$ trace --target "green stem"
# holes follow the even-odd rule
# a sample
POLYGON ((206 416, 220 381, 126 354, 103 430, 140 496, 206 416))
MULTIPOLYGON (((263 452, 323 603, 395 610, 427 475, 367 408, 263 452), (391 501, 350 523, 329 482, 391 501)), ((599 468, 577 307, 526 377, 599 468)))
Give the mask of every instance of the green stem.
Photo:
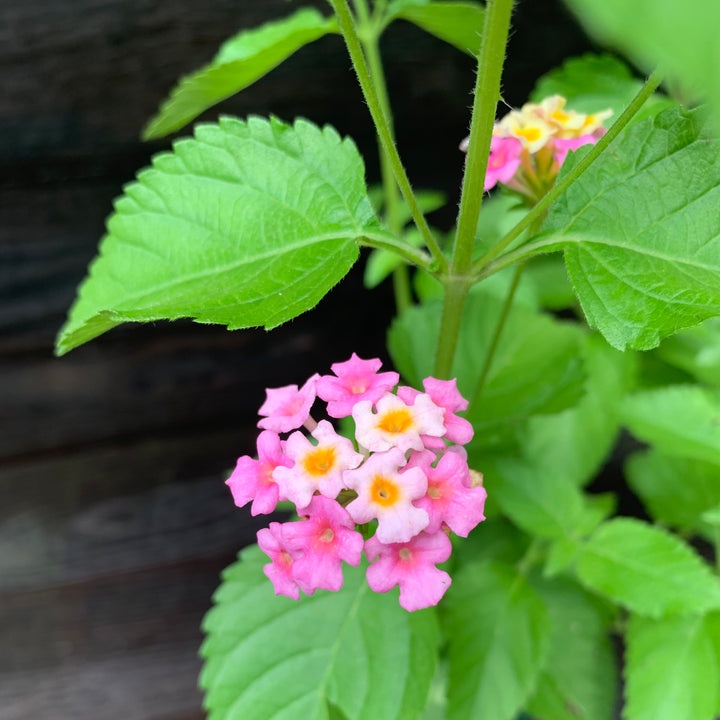
POLYGON ((474 393, 472 400, 468 409, 468 415, 472 414, 482 394, 503 330, 513 302, 516 290, 526 264, 523 262, 516 266, 514 275, 494 331, 480 374, 474 393))
POLYGON ((714 530, 714 544, 715 556, 716 572, 720 577, 720 526, 715 525, 714 530))
POLYGON ((363 246, 388 250, 400 256, 407 262, 428 271, 431 271, 432 260, 426 252, 400 240, 388 234, 382 234, 366 233, 359 240, 359 244, 363 246))
POLYGON ((411 212, 412 217, 434 259, 438 270, 443 271, 447 268, 447 262, 420 209, 396 148, 390 128, 374 85, 355 25, 355 21, 346 0, 329 0, 335 13, 362 91, 369 108, 382 147, 386 153, 401 192, 411 212))
POLYGON ((444 277, 440 277, 445 289, 443 309, 434 372, 437 378, 446 378, 450 375, 457 344, 463 308, 471 282, 469 274, 471 266, 475 235, 484 189, 484 184, 497 103, 500 96, 500 85, 512 9, 513 0, 488 0, 484 24, 476 80, 469 142, 459 210, 457 232, 454 244, 450 272, 444 277))
MULTIPOLYGON (((359 36, 367 58, 372 82, 387 123, 390 135, 394 140, 394 122, 379 47, 380 26, 370 16, 365 0, 354 0, 358 15, 359 25, 359 36)), ((392 163, 382 144, 378 141, 378 147, 385 208, 385 217, 388 227, 393 234, 399 235, 401 230, 399 188, 393 176, 392 163)), ((396 308, 400 314, 412 305, 412 296, 407 267, 399 266, 393 270, 393 285, 396 308)))
MULTIPOLYGON (((641 89, 601 139, 590 150, 565 176, 561 178, 530 212, 493 247, 473 264, 473 272, 476 276, 526 229, 547 211, 549 207, 595 160, 626 126, 660 84, 662 80, 661 74, 656 70, 647 80, 641 89)), ((533 236, 529 235, 528 240, 533 236)))

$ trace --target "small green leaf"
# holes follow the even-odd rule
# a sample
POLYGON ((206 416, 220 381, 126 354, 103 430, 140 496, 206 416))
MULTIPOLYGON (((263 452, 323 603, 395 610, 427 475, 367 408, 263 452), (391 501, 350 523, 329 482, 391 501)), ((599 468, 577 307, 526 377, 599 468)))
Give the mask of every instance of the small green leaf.
POLYGON ((589 31, 605 45, 619 49, 647 72, 659 67, 669 79, 682 85, 684 91, 691 99, 698 96, 711 101, 715 118, 720 114, 720 77, 713 71, 720 56, 720 37, 717 32, 720 22, 720 5, 714 0, 695 0, 691 3, 681 4, 672 0, 566 0, 589 31))
POLYGON ((484 469, 485 475, 484 485, 509 518, 526 532, 548 538, 560 538, 566 536, 574 536, 578 529, 582 515, 582 497, 576 485, 562 475, 560 471, 549 471, 512 458, 497 458, 484 469))
POLYGON ((303 46, 329 33, 338 32, 335 19, 323 17, 315 8, 302 8, 286 18, 269 22, 257 28, 242 31, 224 43, 213 61, 199 70, 182 78, 161 107, 157 115, 153 117, 143 131, 143 139, 152 139, 162 137, 181 128, 213 105, 235 94, 262 77, 303 46))
POLYGON ((551 624, 543 602, 514 568, 498 563, 486 562, 468 565, 457 574, 447 595, 443 624, 449 645, 450 674, 448 720, 471 720, 479 717, 497 720, 512 720, 523 706, 534 687, 547 655, 551 630, 551 624))
POLYGON ((474 56, 479 52, 484 19, 484 8, 481 4, 473 2, 428 2, 428 0, 393 0, 388 7, 387 13, 388 19, 403 19, 413 23, 427 32, 454 46, 460 50, 474 56))
POLYGON ((635 393, 626 397, 622 409, 623 417, 628 427, 637 437, 662 449, 664 454, 696 459, 720 465, 720 391, 689 385, 667 387, 635 393))
MULTIPOLYGON (((573 57, 564 62, 562 66, 551 71, 540 78, 530 96, 530 102, 540 102, 545 98, 557 94, 565 97, 568 101, 568 107, 579 112, 594 113, 609 109, 617 116, 630 102, 642 87, 642 82, 634 77, 626 64, 611 55, 597 55, 588 53, 580 57, 573 57)), ((640 119, 656 113, 672 104, 669 99, 655 94, 643 107, 634 120, 640 119)))
MULTIPOLYGON (((598 328, 613 347, 645 350, 657 346, 661 338, 720 314, 720 213, 715 212, 720 198, 720 141, 708 137, 697 113, 673 108, 627 128, 610 146, 552 206, 544 228, 552 235, 545 247, 564 248, 569 275, 589 323, 598 328)), ((562 166, 565 173, 582 153, 577 152, 562 166)))
POLYGON ((656 617, 664 615, 700 613, 720 607, 720 585, 708 567, 692 549, 678 538, 658 528, 637 520, 626 518, 618 518, 601 525, 585 545, 578 563, 578 575, 587 586, 611 598, 638 614, 656 617))
POLYGON ((611 644, 608 630, 610 615, 598 602, 575 583, 562 579, 548 580, 531 576, 531 584, 546 604, 552 621, 553 630, 548 660, 539 680, 537 689, 527 706, 528 711, 535 717, 545 720, 612 720, 615 716, 614 712, 617 683, 617 672, 614 649, 611 644))
POLYGON ((566 537, 560 537, 552 542, 549 547, 543 571, 545 577, 552 578, 558 575, 572 565, 576 560, 580 551, 580 544, 577 540, 566 537))
MULTIPOLYGON (((518 305, 509 314, 481 396, 471 409, 468 416, 476 430, 476 444, 486 442, 507 427, 535 414, 557 412, 574 403, 582 391, 584 375, 579 349, 583 334, 577 325, 561 321, 518 305)), ((479 285, 470 292, 464 309, 457 351, 451 374, 457 378, 460 392, 472 401, 482 367, 504 300, 479 285)), ((410 309, 394 321, 388 334, 388 346, 396 366, 411 384, 420 386, 422 378, 432 375, 434 353, 428 351, 437 343, 441 313, 441 303, 432 301, 410 309)))
POLYGON ((720 466, 698 460, 669 456, 656 449, 632 455, 626 463, 625 473, 630 487, 639 496, 649 513, 657 521, 687 531, 702 532, 708 536, 711 531, 703 514, 720 502, 720 466))
POLYGON ((708 510, 701 515, 701 519, 705 522, 711 525, 716 526, 720 526, 720 504, 719 504, 709 510, 708 510))
POLYGON ((207 638, 200 651, 206 662, 199 682, 206 692, 205 704, 209 720, 268 720, 281 717, 285 720, 327 720, 327 705, 333 705, 350 720, 413 720, 424 707, 436 663, 439 637, 434 609, 408 613, 398 606, 396 593, 377 595, 365 584, 364 567, 344 569, 345 585, 339 593, 318 592, 299 601, 273 596, 272 587, 261 569, 267 559, 256 546, 243 552, 241 561, 231 567, 215 597, 216 606, 207 614, 204 625, 207 638))
POLYGON ((720 387, 720 318, 711 318, 700 325, 683 331, 665 340, 656 350, 658 356, 664 361, 689 373, 701 382, 716 387, 720 387))
POLYGON ((57 350, 60 355, 123 322, 191 317, 202 323, 222 323, 233 329, 260 326, 272 328, 313 307, 348 271, 358 256, 357 239, 367 232, 381 232, 365 191, 363 162, 351 140, 341 139, 331 127, 319 128, 301 119, 293 127, 274 119, 250 118, 247 123, 225 117, 218 125, 199 125, 194 138, 177 142, 172 153, 155 156, 152 168, 139 173, 138 181, 128 186, 108 222, 108 232, 58 339, 57 350))
POLYGON ((625 720, 714 720, 720 698, 720 674, 707 620, 704 616, 682 616, 655 620, 632 616, 626 638, 627 649, 626 682, 626 705, 624 713, 625 720))

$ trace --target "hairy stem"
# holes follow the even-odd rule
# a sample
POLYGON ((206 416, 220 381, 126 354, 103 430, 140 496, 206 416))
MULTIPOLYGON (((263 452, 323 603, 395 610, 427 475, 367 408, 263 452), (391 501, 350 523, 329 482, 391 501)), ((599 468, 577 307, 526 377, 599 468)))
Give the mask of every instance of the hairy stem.
POLYGON ((362 48, 353 17, 346 0, 329 0, 335 13, 362 91, 369 108, 382 148, 386 153, 401 192, 411 212, 412 217, 434 259, 438 270, 442 271, 446 268, 447 262, 420 209, 396 148, 387 118, 384 112, 373 83, 370 71, 362 48))
POLYGON ((434 373, 437 378, 449 378, 457 344, 463 307, 471 282, 469 277, 476 228, 483 197, 485 178, 497 103, 500 96, 500 85, 512 9, 513 0, 488 0, 484 24, 476 80, 469 142, 459 210, 457 230, 449 274, 441 278, 445 288, 444 303, 434 373))

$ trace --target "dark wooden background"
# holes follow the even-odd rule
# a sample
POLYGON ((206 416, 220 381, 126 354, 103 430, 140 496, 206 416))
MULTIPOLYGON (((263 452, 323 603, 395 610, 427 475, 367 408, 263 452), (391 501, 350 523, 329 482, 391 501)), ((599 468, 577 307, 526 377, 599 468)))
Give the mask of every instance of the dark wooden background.
MULTIPOLYGON (((356 351, 366 357, 383 353, 383 338, 392 310, 388 287, 363 296, 358 268, 313 311, 270 334, 260 331, 235 332, 184 322, 120 328, 59 360, 52 356, 53 339, 98 243, 113 198, 166 142, 140 144, 138 132, 178 77, 210 59, 220 42, 235 31, 287 14, 296 6, 280 0, 0 0, 0 658, 0 716, 6 720, 189 720, 203 717, 196 682, 201 621, 220 573, 262 523, 234 507, 223 481, 238 455, 254 452, 255 414, 265 387, 297 382, 356 351)), ((440 226, 451 224, 463 158, 456 148, 468 125, 473 68, 470 59, 408 25, 398 24, 385 39, 390 89, 395 99, 401 150, 415 185, 445 189, 451 199, 449 209, 433 218, 440 226)), ((219 110, 241 116, 273 113, 289 121, 298 114, 354 137, 367 159, 369 180, 378 180, 372 129, 339 37, 321 39, 219 110)), ((505 85, 506 101, 519 105, 540 74, 589 45, 557 2, 526 1, 518 6, 505 85)))

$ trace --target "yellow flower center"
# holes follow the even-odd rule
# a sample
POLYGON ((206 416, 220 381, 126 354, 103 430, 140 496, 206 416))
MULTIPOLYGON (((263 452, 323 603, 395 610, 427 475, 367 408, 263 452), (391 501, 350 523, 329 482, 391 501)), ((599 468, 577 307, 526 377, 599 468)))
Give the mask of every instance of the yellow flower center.
POLYGON ((370 496, 373 502, 384 507, 389 507, 397 502, 399 495, 399 491, 397 485, 386 477, 377 474, 374 478, 370 491, 370 496))
POLYGON ((429 497, 433 499, 437 499, 441 497, 441 491, 439 487, 435 486, 430 486, 427 492, 429 497))
POLYGON ((328 527, 321 534, 319 538, 321 542, 330 543, 334 538, 334 531, 328 527))
POLYGON ((390 410, 383 415, 378 424, 377 427, 387 433, 400 434, 405 432, 412 426, 413 422, 411 415, 407 408, 399 408, 390 410))
POLYGON ((334 447, 330 446, 319 446, 306 454, 303 461, 305 470, 307 474, 315 477, 324 475, 333 468, 336 458, 336 451, 334 447))
POLYGON ((519 128, 515 130, 515 134, 520 136, 524 138, 529 142, 533 142, 537 140, 541 137, 541 130, 536 127, 530 127, 526 128, 519 128))
POLYGON ((404 547, 399 550, 398 554, 401 560, 407 561, 411 559, 412 557, 412 553, 410 549, 406 547, 404 547))

